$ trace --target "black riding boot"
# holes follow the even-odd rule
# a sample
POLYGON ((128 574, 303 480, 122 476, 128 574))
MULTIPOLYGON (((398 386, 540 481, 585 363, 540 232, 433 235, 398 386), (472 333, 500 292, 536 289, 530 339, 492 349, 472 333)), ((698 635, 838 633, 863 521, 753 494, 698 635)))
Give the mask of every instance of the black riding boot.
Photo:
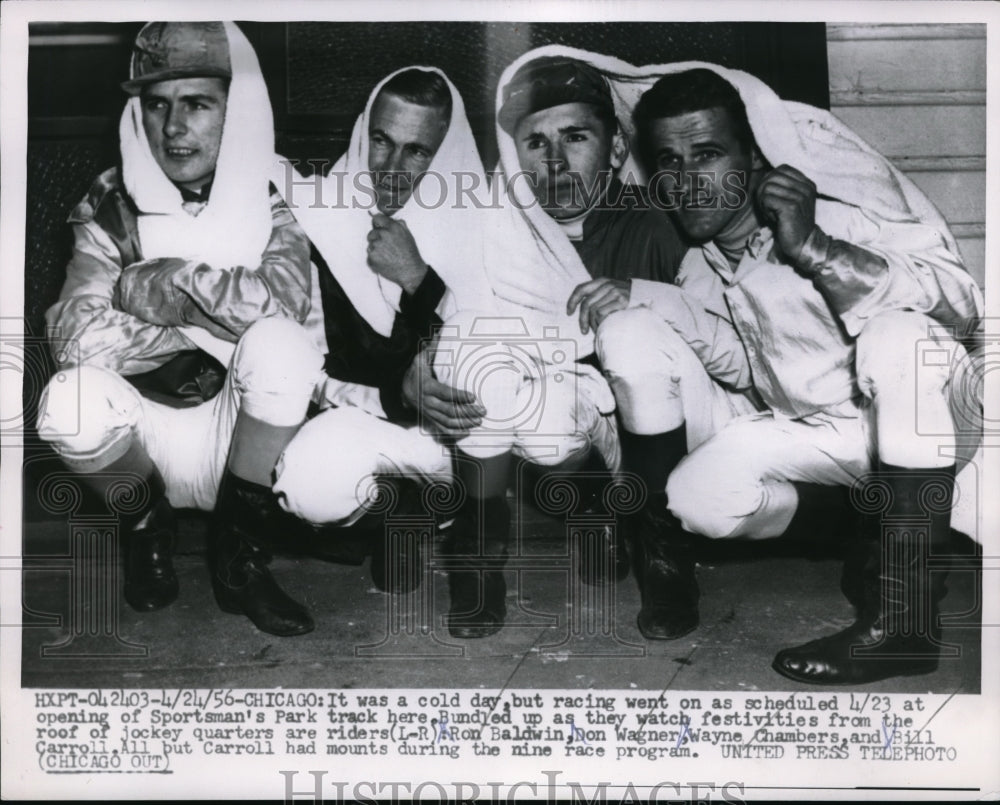
POLYGON ((898 676, 930 673, 937 668, 940 651, 938 608, 945 592, 943 571, 931 572, 927 565, 928 555, 945 552, 950 536, 950 515, 955 473, 954 467, 935 469, 907 469, 881 464, 875 480, 881 494, 887 489, 891 500, 881 519, 870 517, 870 528, 879 530, 866 541, 867 555, 862 571, 863 593, 856 622, 840 633, 780 652, 772 663, 775 670, 792 680, 817 684, 861 684, 898 676))
POLYGON ((227 469, 221 484, 216 509, 216 538, 212 560, 212 580, 216 600, 222 610, 229 613, 246 615, 260 631, 280 636, 293 636, 310 632, 314 627, 313 620, 306 609, 283 592, 271 575, 267 566, 271 559, 269 545, 271 536, 281 536, 276 531, 292 528, 293 518, 282 511, 273 492, 268 488, 240 478, 227 469))
POLYGON ((632 549, 641 597, 641 608, 637 621, 640 632, 646 639, 676 639, 694 630, 699 624, 698 603, 699 595, 691 542, 692 537, 668 511, 666 494, 654 492, 640 512, 634 516, 632 549))
POLYGON ((448 617, 448 630, 453 637, 467 639, 489 636, 502 628, 506 614, 506 585, 503 571, 507 560, 510 522, 510 513, 505 497, 494 497, 483 499, 468 497, 452 525, 453 536, 448 557, 450 602, 448 617))
POLYGON ((617 581, 625 580, 629 571, 629 559, 622 533, 620 519, 609 505, 607 492, 614 479, 596 450, 591 449, 588 459, 576 477, 576 483, 582 500, 583 516, 609 521, 589 530, 581 538, 578 572, 581 581, 590 586, 602 586, 612 577, 617 581))
POLYGON ((867 557, 865 530, 861 517, 851 504, 850 487, 837 485, 824 485, 806 482, 793 482, 798 498, 798 504, 794 515, 784 535, 790 538, 842 546, 845 552, 845 558, 840 584, 842 592, 853 606, 859 607, 863 596, 863 585, 862 571, 867 557))
MULTIPOLYGON (((413 528, 393 528, 383 517, 379 532, 372 535, 371 577, 376 588, 383 592, 398 594, 406 594, 419 588, 423 573, 420 550, 420 537, 413 528)), ((421 499, 421 489, 415 482, 405 479, 391 479, 398 494, 398 502, 392 515, 397 516, 409 514, 422 515, 424 511, 421 499)))
POLYGON ((119 533, 124 561, 124 596, 130 607, 139 612, 148 612, 164 608, 177 599, 179 586, 172 562, 175 528, 173 512, 165 495, 165 481, 145 450, 137 440, 133 440, 124 454, 97 472, 80 473, 80 481, 102 498, 119 518, 119 533), (138 511, 129 511, 130 505, 138 501, 144 502, 138 511))
POLYGON ((122 519, 122 541, 125 564, 124 598, 134 610, 142 612, 158 610, 171 604, 178 596, 179 586, 172 562, 172 555, 176 526, 173 510, 164 495, 165 488, 163 478, 155 468, 147 480, 150 503, 142 512, 122 519))

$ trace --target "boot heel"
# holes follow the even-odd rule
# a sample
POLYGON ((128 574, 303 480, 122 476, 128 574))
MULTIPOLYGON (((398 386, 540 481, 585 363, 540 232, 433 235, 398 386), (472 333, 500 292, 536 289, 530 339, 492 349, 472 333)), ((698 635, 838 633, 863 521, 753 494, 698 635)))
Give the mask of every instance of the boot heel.
POLYGON ((244 614, 242 609, 238 603, 234 602, 229 592, 219 583, 213 577, 213 592, 215 600, 220 610, 228 614, 244 614))

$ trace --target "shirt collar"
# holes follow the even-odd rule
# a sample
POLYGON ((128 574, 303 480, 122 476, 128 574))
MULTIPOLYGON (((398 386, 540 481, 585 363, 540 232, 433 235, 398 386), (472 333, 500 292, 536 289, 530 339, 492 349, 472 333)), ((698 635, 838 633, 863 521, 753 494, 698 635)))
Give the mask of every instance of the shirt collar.
POLYGON ((182 198, 182 201, 187 203, 194 202, 204 204, 208 202, 213 180, 211 179, 198 191, 193 191, 181 186, 177 186, 182 198))
POLYGON ((760 226, 749 238, 742 258, 739 265, 734 269, 716 243, 712 241, 705 244, 702 248, 709 265, 729 283, 733 281, 744 265, 748 255, 751 260, 759 261, 762 256, 769 257, 773 247, 774 239, 773 233, 768 226, 760 226))
POLYGON ((772 230, 767 226, 762 226, 755 231, 748 240, 746 250, 752 258, 759 259, 761 255, 771 248, 774 239, 772 230))

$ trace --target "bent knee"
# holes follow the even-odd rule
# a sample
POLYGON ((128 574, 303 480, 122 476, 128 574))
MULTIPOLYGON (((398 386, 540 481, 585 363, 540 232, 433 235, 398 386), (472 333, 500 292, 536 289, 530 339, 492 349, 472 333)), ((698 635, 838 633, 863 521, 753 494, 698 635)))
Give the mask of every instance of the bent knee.
POLYGON ((660 375, 675 376, 681 373, 675 342, 678 338, 671 328, 649 308, 639 307, 611 313, 598 327, 595 337, 595 350, 606 374, 616 379, 643 378, 660 375))
POLYGON ((717 472, 709 473, 695 463, 689 463, 686 467, 684 460, 669 476, 667 486, 668 507, 687 531, 714 539, 730 538, 740 531, 744 522, 761 508, 763 499, 763 490, 760 482, 727 483, 717 472))
POLYGON ((39 400, 37 422, 37 430, 42 439, 53 444, 61 454, 96 453, 121 438, 122 431, 130 430, 136 423, 141 403, 138 393, 121 375, 103 368, 90 366, 79 366, 60 371, 50 379, 39 400))
POLYGON ((472 393, 489 410, 496 409, 494 416, 506 417, 524 377, 523 367, 517 360, 506 340, 523 336, 521 319, 500 317, 475 310, 465 310, 450 316, 443 326, 432 359, 432 365, 435 376, 441 383, 472 393))
POLYGON ((287 511, 303 519, 316 524, 341 522, 350 518, 358 509, 368 505, 378 464, 378 452, 364 432, 352 423, 354 418, 337 415, 346 409, 332 409, 307 422, 286 447, 276 463, 274 491, 287 511))
POLYGON ((857 338, 857 360, 860 368, 866 365, 875 366, 890 365, 901 360, 912 365, 914 357, 914 348, 920 341, 932 338, 935 329, 934 322, 924 314, 910 311, 887 311, 875 316, 866 323, 857 338))
POLYGON ((862 391, 871 396, 880 391, 895 389, 913 394, 918 385, 926 389, 942 390, 948 380, 955 356, 943 352, 960 348, 957 342, 944 334, 940 327, 924 314, 910 311, 889 311, 878 315, 867 322, 857 339, 856 357, 857 373, 862 391))
POLYGON ((581 432, 574 432, 558 435, 549 435, 534 437, 521 437, 514 446, 515 454, 538 466, 548 468, 556 467, 568 461, 575 460, 587 455, 591 448, 591 440, 588 433, 581 432))
POLYGON ((245 385, 252 382, 255 387, 267 390, 282 391, 291 386, 314 383, 323 363, 323 357, 304 328, 292 320, 274 317, 259 320, 248 328, 238 342, 233 361, 233 369, 240 383, 245 385))

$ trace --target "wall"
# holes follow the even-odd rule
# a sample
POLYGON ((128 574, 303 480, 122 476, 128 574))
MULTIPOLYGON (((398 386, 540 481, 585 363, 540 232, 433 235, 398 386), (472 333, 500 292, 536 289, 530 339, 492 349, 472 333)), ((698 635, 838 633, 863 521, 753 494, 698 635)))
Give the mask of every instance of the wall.
POLYGON ((983 287, 984 283, 986 111, 986 27, 982 25, 872 25, 828 24, 827 31, 831 110, 877 149, 889 157, 929 196, 948 220, 970 270, 983 287))

